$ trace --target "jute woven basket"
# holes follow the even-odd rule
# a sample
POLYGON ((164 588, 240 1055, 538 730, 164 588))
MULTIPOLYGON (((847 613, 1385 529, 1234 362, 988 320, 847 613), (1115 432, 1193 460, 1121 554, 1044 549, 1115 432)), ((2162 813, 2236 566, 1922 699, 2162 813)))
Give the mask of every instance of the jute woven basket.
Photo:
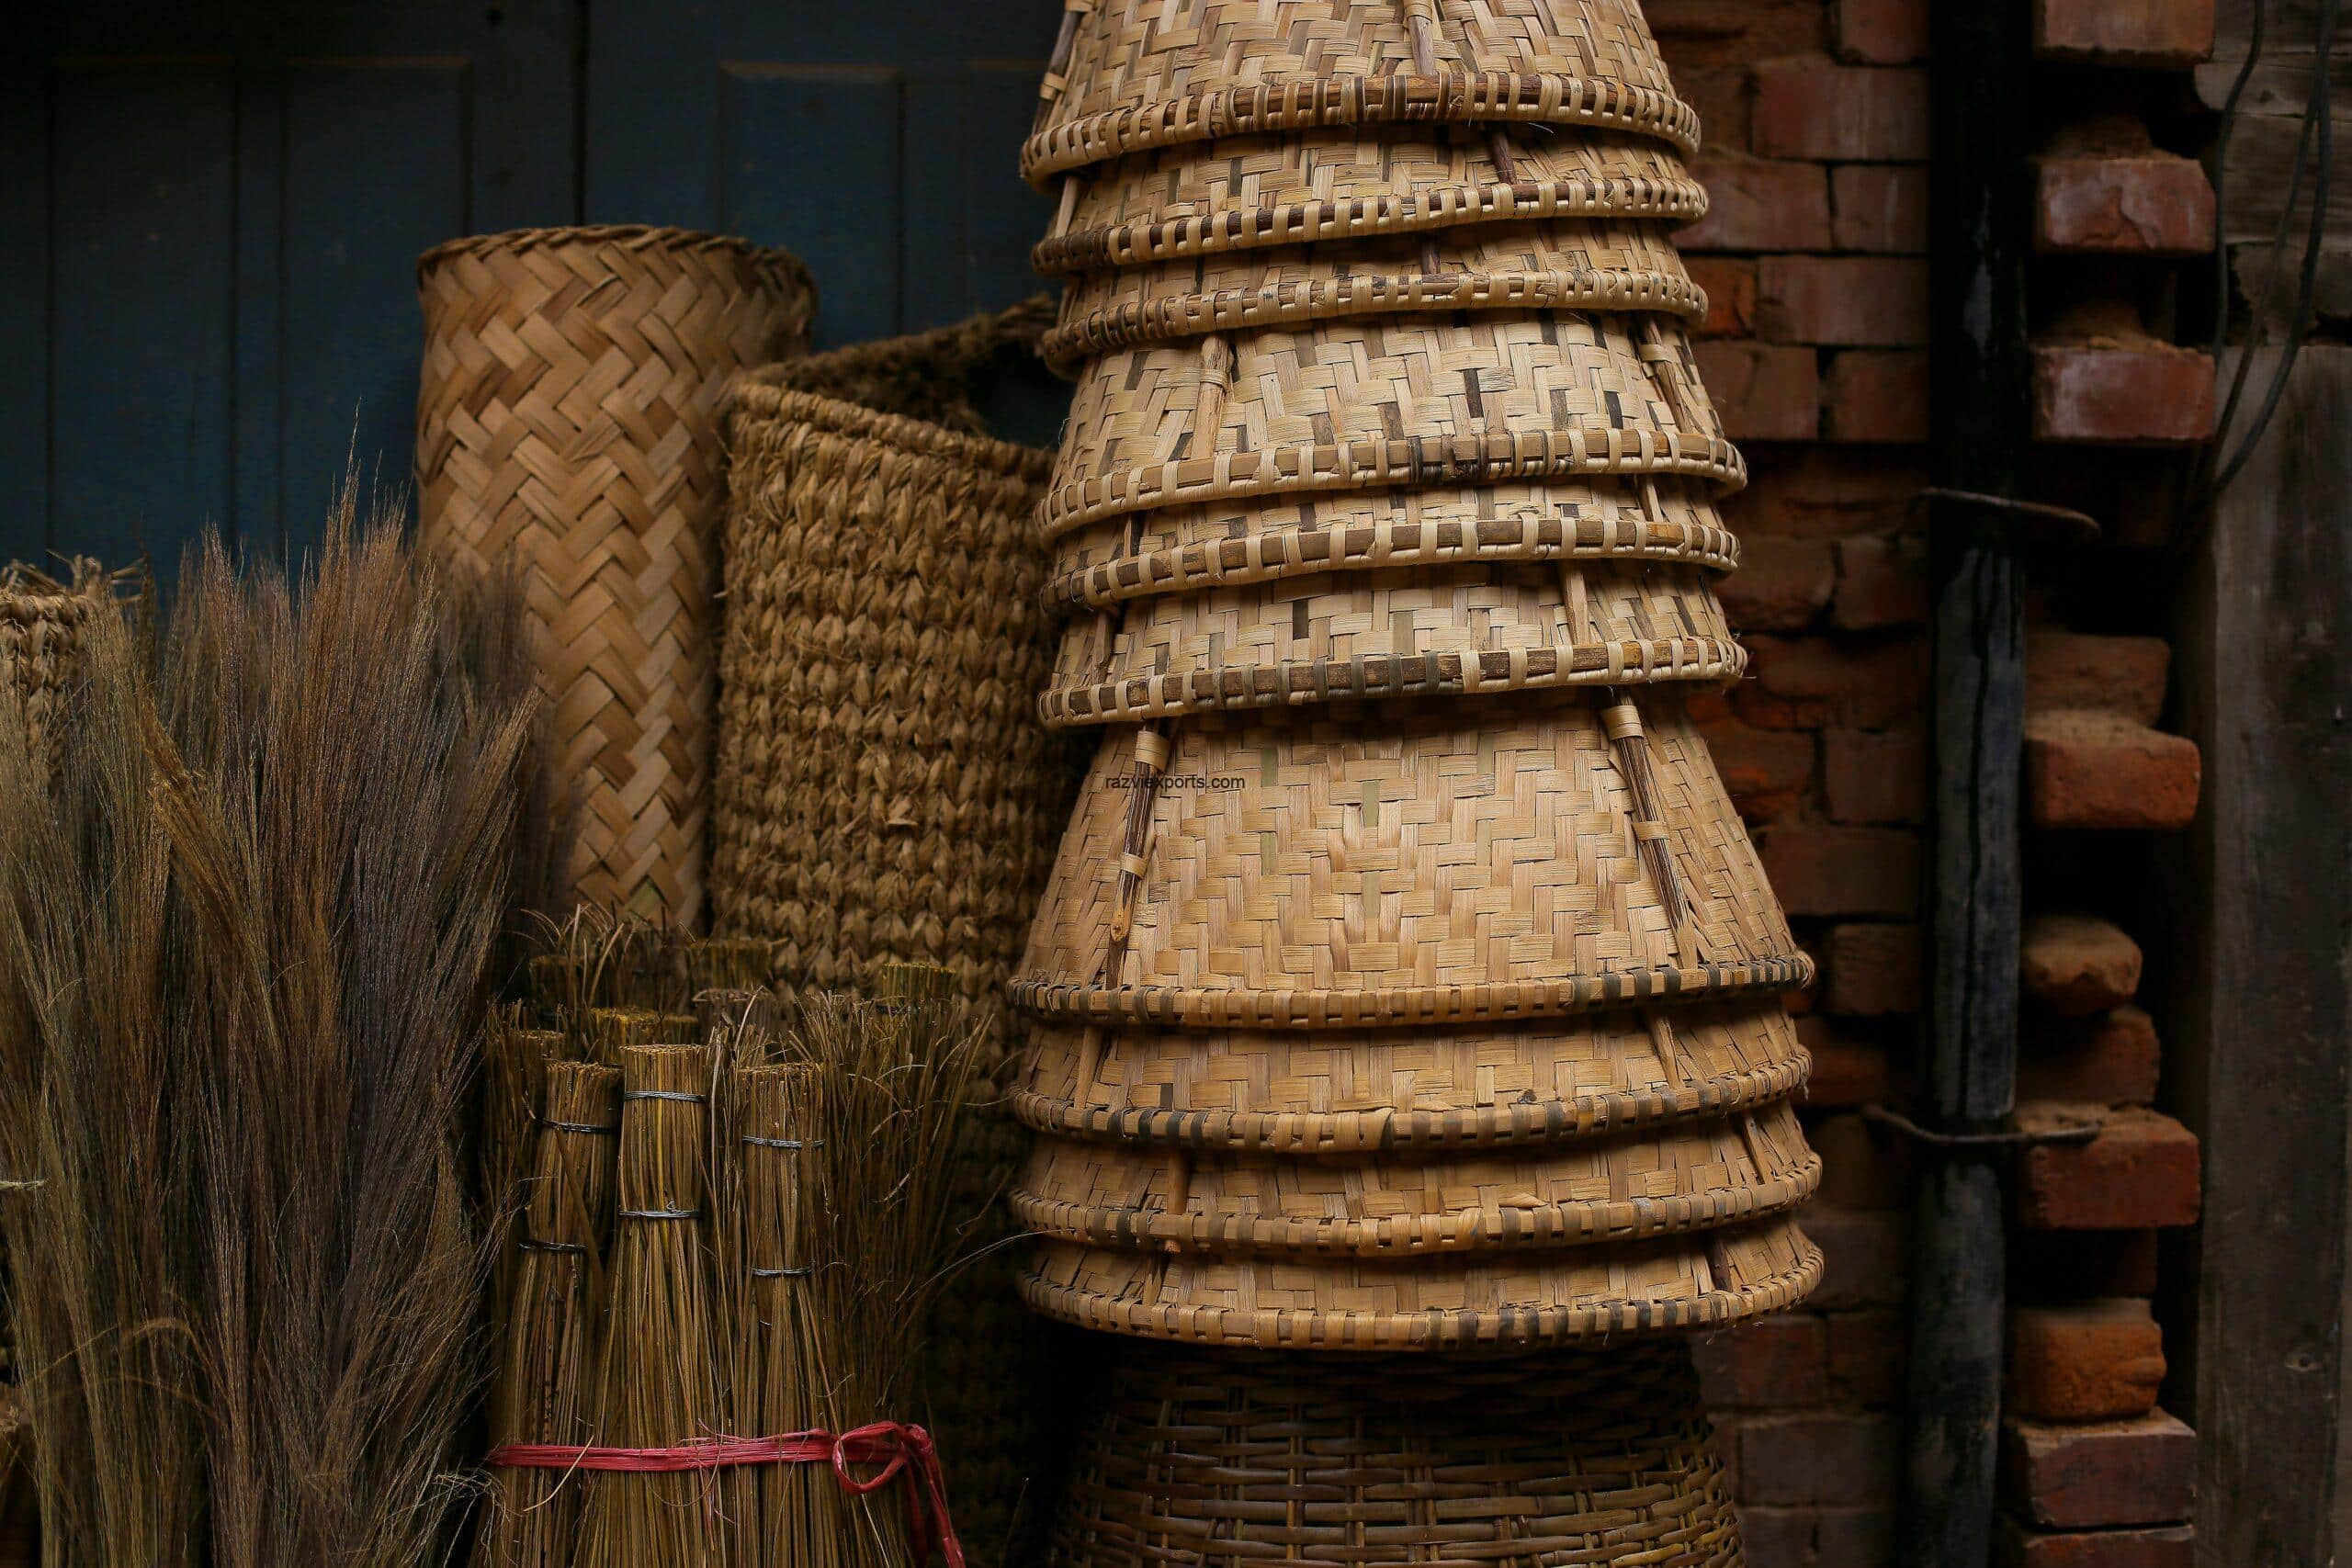
POLYGON ((1738 1529, 1685 1346, 1656 1342, 1525 1359, 1331 1359, 1229 1352, 1135 1350, 1122 1359, 1087 1439, 1057 1535, 1058 1568, 1250 1568, 1287 1563, 1361 1568, 1736 1568, 1743 1562, 1738 1529))
POLYGON ((1035 1023, 1012 1112, 1041 1133, 1177 1147, 1318 1155, 1384 1153, 1416 1158, 1426 1149, 1522 1145, 1621 1134, 1675 1120, 1748 1111, 1798 1091, 1811 1062, 1777 999, 1749 998, 1513 1023, 1362 1031, 1142 1030, 1035 1023))
POLYGON ((1465 316, 1377 318, 1124 349, 1091 362, 1079 380, 1040 524, 1048 538, 1126 513, 1238 497, 1408 486, 1450 486, 1609 474, 1680 475, 1736 485, 1745 471, 1702 389, 1679 324, 1654 316, 1487 313, 1465 316))
POLYGON ((1512 121, 1602 127, 1658 137, 1688 152, 1697 144, 1698 115, 1675 96, 1638 6, 1626 0, 1344 0, 1311 6, 1272 5, 1263 0, 1191 0, 1179 10, 1161 0, 1087 0, 1070 5, 1046 77, 1036 125, 1022 153, 1023 171, 1032 181, 1143 148, 1254 132, 1407 120, 1512 121))
POLYGON ((1365 316, 1423 314, 1444 310, 1619 310, 1653 312, 1695 321, 1707 312, 1706 295, 1690 278, 1673 246, 1652 225, 1570 220, 1528 225, 1496 225, 1451 232, 1369 237, 1349 243, 1234 253, 1080 276, 1066 288, 1058 325, 1041 344, 1046 359, 1068 371, 1080 360, 1136 344, 1365 316))
POLYGON ((1724 1325, 1793 1304, 1818 1284, 1823 1257, 1789 1218, 1612 1246, 1394 1261, 1347 1258, 1207 1256, 1045 1241, 1036 1243, 1022 1283, 1023 1297, 1041 1312, 1087 1328, 1147 1337, 1287 1349, 1457 1351, 1566 1344, 1622 1335, 1674 1332, 1724 1325))
POLYGON ((1788 1102, 1725 1118, 1677 1122, 1606 1138, 1509 1150, 1377 1151, 1352 1158, 1151 1147, 1041 1137, 1010 1195, 1014 1217, 1034 1235, 1101 1246, 1204 1254, 1330 1255, 1395 1258, 1611 1244, 1747 1222, 1789 1209, 1812 1195, 1821 1174, 1788 1102))
POLYGON ((1055 574, 1045 590, 1050 604, 1066 612, 1097 609, 1158 594, 1310 578, 1328 573, 1522 561, 1647 561, 1726 570, 1736 567, 1739 548, 1702 486, 1690 480, 1605 478, 1594 480, 1310 494, 1276 506, 1248 498, 1135 513, 1072 531, 1056 542, 1055 574))
POLYGON ((1706 194, 1673 150, 1657 141, 1590 130, 1553 135, 1541 128, 1415 126, 1224 139, 1157 150, 1065 176, 1054 226, 1031 254, 1034 265, 1047 275, 1134 267, 1235 252, 1504 223, 1566 220, 1694 221, 1706 213, 1706 194))
POLYGON ((578 793, 573 886, 579 900, 666 916, 691 928, 702 920, 716 654, 714 543, 724 502, 720 403, 735 372, 803 348, 815 295, 806 269, 787 254, 680 230, 620 227, 530 230, 458 240, 427 252, 418 265, 426 330, 417 453, 422 536, 436 553, 480 569, 511 558, 524 568, 558 770, 578 793))
POLYGON ((1804 985, 1812 969, 1796 947, 1704 745, 1669 687, 1645 688, 1634 720, 1652 778, 1645 807, 1600 705, 1584 693, 1527 693, 1496 697, 1201 715, 1161 727, 1107 730, 1056 862, 1012 991, 1024 1007, 1081 1021, 1307 1029, 1535 1016, 1804 985))
POLYGON ((1229 707, 1272 706, 1356 698, 1490 693, 1559 686, 1736 679, 1747 662, 1702 573, 1643 564, 1503 564, 1409 568, 1209 590, 1131 602, 1076 621, 1065 630, 1040 710, 1048 725, 1125 722, 1229 707))

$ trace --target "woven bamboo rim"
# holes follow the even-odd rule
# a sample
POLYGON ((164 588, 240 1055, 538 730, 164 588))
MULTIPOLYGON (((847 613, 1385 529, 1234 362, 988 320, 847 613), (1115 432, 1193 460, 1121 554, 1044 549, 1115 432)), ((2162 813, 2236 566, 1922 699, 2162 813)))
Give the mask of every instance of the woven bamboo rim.
POLYGON ((1049 727, 1131 722, 1222 708, 1273 706, 1368 698, 1478 694, 1578 685, 1723 681, 1736 678, 1747 663, 1712 590, 1697 573, 1637 564, 1602 563, 1565 570, 1543 564, 1407 568, 1292 582, 1245 585, 1133 602, 1066 626, 1039 712, 1049 727))
POLYGON ((457 240, 427 251, 417 265, 427 332, 419 404, 420 534, 431 549, 476 571, 518 565, 537 635, 538 680, 548 706, 550 751, 578 806, 571 879, 580 900, 662 915, 692 928, 702 917, 717 655, 716 544, 724 501, 720 403, 735 371, 802 348, 815 298, 806 269, 789 255, 725 237, 639 225, 526 230, 457 240))
POLYGON ((1064 536, 1057 545, 1056 573, 1045 589, 1048 607, 1067 613, 1106 607, 1157 594, 1301 579, 1333 572, 1512 561, 1648 561, 1722 571, 1737 568, 1739 544, 1698 487, 1684 482, 1608 479, 1478 488, 1340 492, 1306 496, 1283 507, 1246 501, 1141 513, 1064 536))
POLYGON ((1447 1256, 1415 1261, 1298 1258, 1205 1259, 1048 1241, 1036 1243, 1020 1290, 1031 1307, 1063 1321, 1102 1331, 1200 1344, 1354 1352, 1498 1350, 1724 1326, 1797 1303, 1820 1282, 1823 1256, 1785 1216, 1737 1230, 1701 1232, 1604 1248, 1568 1248, 1468 1259, 1447 1256))
POLYGON ((1039 1133, 1193 1148, 1340 1155, 1554 1143, 1620 1134, 1678 1120, 1737 1113, 1793 1094, 1806 1082, 1811 1061, 1777 1001, 1753 1000, 1582 1016, 1528 1024, 1363 1032, 1138 1031, 1033 1024, 1022 1079, 1008 1100, 1012 1115, 1039 1133))
POLYGON ((734 466, 726 535, 727 629, 712 863, 718 929, 770 942, 772 983, 782 992, 869 989, 878 964, 918 964, 949 970, 959 994, 977 1002, 999 1000, 1065 814, 1071 770, 1066 745, 1036 729, 1033 694, 1050 671, 1050 627, 1037 596, 1046 564, 1023 527, 1050 465, 1046 454, 986 435, 968 398, 975 377, 1000 356, 1027 352, 1052 315, 1045 299, 946 330, 809 356, 740 380, 729 431, 734 466))
POLYGON ((1070 5, 1043 85, 1036 126, 1023 148, 1023 174, 1035 183, 1061 171, 1154 146, 1260 131, 1402 121, 1526 121, 1604 127, 1657 137, 1690 152, 1698 143, 1698 115, 1675 96, 1637 6, 1620 0, 1579 0, 1572 6, 1538 0, 1481 0, 1475 7, 1436 0, 1344 0, 1317 7, 1269 6, 1259 0, 1189 0, 1181 9, 1152 0, 1070 5))
POLYGON ((1091 273, 1072 279, 1065 291, 1058 324, 1040 344, 1047 361, 1069 373, 1081 360, 1133 345, 1197 337, 1209 333, 1264 330, 1338 319, 1456 310, 1607 310, 1656 312, 1691 321, 1704 318, 1708 301, 1668 242, 1638 225, 1575 220, 1358 241, 1344 246, 1306 246, 1197 258, 1148 267, 1091 273))
POLYGON ((1033 265, 1047 275, 1123 269, 1268 247, 1355 242, 1491 223, 1575 220, 1693 222, 1707 212, 1707 194, 1675 153, 1659 143, 1594 131, 1552 134, 1542 128, 1499 127, 1308 132, 1177 146, 1065 177, 1054 227, 1032 252, 1033 265))
POLYGON ((1079 381, 1040 525, 1048 539, 1124 513, 1228 499, 1338 490, 1476 485, 1564 476, 1680 474, 1733 487, 1746 471, 1704 392, 1680 327, 1658 316, 1487 314, 1472 316, 1375 318, 1123 350, 1092 362, 1079 381))
MULTIPOLYGON (((79 678, 83 654, 92 622, 101 615, 118 615, 146 592, 146 575, 141 568, 107 572, 94 560, 77 558, 64 563, 64 581, 21 562, 0 567, 0 667, 22 705, 28 731, 51 748, 62 739, 57 727, 61 711, 79 678)), ((6 1316, 0 1314, 0 1333, 5 1333, 6 1316)))
POLYGON ((1080 1446, 1056 1529, 1056 1568, 1249 1568, 1274 1564, 1410 1568, 1736 1568, 1743 1561, 1738 1523, 1714 1448, 1688 1346, 1665 1338, 1532 1359, 1323 1358, 1263 1353, 1130 1350, 1114 1364, 1104 1405, 1080 1446))
POLYGON ((1821 1169, 1786 1101, 1734 1119, 1674 1123, 1628 1135, 1532 1149, 1426 1152, 1408 1161, 1387 1152, 1351 1160, 1100 1144, 1040 1137, 1007 1198, 1015 1219, 1033 1234, 1091 1245, 1204 1252, 1384 1257, 1614 1244, 1746 1223, 1792 1209, 1815 1192, 1821 1169))
POLYGON ((1139 730, 1108 729, 1079 797, 1012 988, 1021 1006, 1080 1021, 1268 1028, 1333 1028, 1444 1020, 1522 1018, 1801 985, 1809 975, 1700 736, 1669 685, 1603 709, 1584 693, 1510 693, 1472 705, 1445 700, 1385 704, 1372 716, 1345 706, 1204 714, 1139 730), (1639 743, 1640 781, 1618 750, 1639 743))

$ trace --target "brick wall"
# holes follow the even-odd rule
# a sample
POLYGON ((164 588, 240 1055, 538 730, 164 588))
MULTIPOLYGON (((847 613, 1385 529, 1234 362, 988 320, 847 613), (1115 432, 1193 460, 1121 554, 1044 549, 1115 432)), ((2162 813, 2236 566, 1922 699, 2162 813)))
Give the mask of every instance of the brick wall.
MULTIPOLYGON (((1646 9, 1679 86, 1704 114, 1711 214, 1680 240, 1712 307, 1697 347, 1707 383, 1751 460, 1752 483, 1729 512, 1745 556, 1724 597, 1752 654, 1749 677, 1704 708, 1713 751, 1821 980, 1794 1004, 1816 1066, 1805 1118, 1827 1175, 1806 1224, 1830 1260, 1825 1285, 1804 1310, 1703 1341, 1700 1359, 1757 1568, 1870 1568, 1900 1562, 1892 1518, 1903 1380, 1909 1150, 1857 1111, 1905 1101, 1917 1015, 1928 588, 1911 500, 1927 479, 1927 0, 1650 0, 1646 9)), ((2152 1314, 2157 1230, 2193 1222, 2199 1185, 2195 1140, 2155 1111, 2161 1057, 2154 1022, 2133 1001, 2143 958, 2128 934, 2041 879, 2030 949, 2020 1122, 2075 1140, 2037 1148, 2018 1165, 2009 1408, 2003 1464, 2009 1557, 2023 1568, 2160 1568, 2183 1551, 2193 1435, 2154 1405, 2164 1370, 2162 1333, 2152 1314)), ((2088 497, 2111 513, 2117 499, 2163 489, 2140 467, 2201 437, 2211 422, 2211 366, 2140 316, 2148 271, 2208 248, 2212 195, 2198 163, 2158 146, 2098 73, 2177 67, 2198 53, 2195 4, 2041 0, 2038 44, 2084 91, 2086 123, 2058 126, 2036 168, 2036 238, 2057 306, 2038 316, 2036 438, 2098 454, 2088 497)), ((2027 801, 2037 836, 2116 836, 2180 827, 2196 807, 2196 748, 2162 731, 2167 649, 2148 637, 2076 634, 2064 596, 2036 597, 2027 801)), ((2085 464, 2075 461, 2051 499, 2078 499, 2085 464)), ((2102 517, 2113 533, 2145 535, 2148 519, 2102 517)), ((2089 616, 2104 634, 2129 615, 2089 616)))

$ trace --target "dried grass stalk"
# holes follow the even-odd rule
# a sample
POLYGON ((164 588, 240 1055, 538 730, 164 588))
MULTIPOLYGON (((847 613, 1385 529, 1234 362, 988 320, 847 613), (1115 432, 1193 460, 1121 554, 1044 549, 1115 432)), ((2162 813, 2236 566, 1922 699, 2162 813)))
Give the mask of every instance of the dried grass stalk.
MULTIPOLYGON (((713 1054, 701 1044, 630 1044, 618 1049, 623 1080, 617 1201, 610 1293, 598 1363, 600 1446, 628 1448, 669 1447, 717 1435, 720 1418, 718 1370, 714 1354, 707 1201, 713 1054)), ((595 1474, 589 1486, 582 1532, 582 1562, 644 1568, 698 1568, 724 1558, 715 1484, 710 1472, 652 1474, 613 1472, 595 1474)))
MULTIPOLYGON (((622 1075, 618 1068, 560 1060, 548 1064, 517 1270, 490 1416, 492 1443, 590 1443, 595 1431, 594 1341, 603 1305, 604 1251, 611 1224, 622 1075)), ((507 1468, 492 1472, 491 1511, 477 1541, 475 1563, 519 1568, 566 1568, 572 1562, 583 1490, 581 1478, 562 1472, 507 1468)))

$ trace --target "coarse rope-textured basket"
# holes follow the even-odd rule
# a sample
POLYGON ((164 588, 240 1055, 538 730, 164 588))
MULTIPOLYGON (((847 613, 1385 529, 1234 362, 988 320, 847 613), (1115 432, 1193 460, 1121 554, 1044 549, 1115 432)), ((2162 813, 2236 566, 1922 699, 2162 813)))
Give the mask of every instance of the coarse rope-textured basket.
POLYGON ((1482 227, 1449 233, 1370 237, 1343 243, 1245 252, 1083 275, 1067 284, 1057 325, 1040 345, 1049 363, 1071 371, 1080 360, 1136 344, 1342 319, 1456 310, 1606 310, 1656 312, 1693 321, 1704 317, 1708 300, 1662 232, 1639 223, 1569 220, 1539 224, 1482 227))
MULTIPOLYGON (((1078 758, 1034 720, 1034 695, 1051 668, 1051 627, 1039 596, 1046 562, 1026 526, 1050 465, 1046 454, 989 437, 969 399, 976 378, 995 360, 1029 352, 1052 318, 1043 299, 943 331, 808 357, 744 378, 729 426, 733 465, 724 559, 727 607, 713 878, 718 930, 767 940, 777 990, 871 990, 883 965, 913 964, 946 971, 956 992, 976 1002, 1000 1001, 1067 810, 1078 758)), ((931 1421, 946 1455, 957 1531, 978 1556, 1019 1550, 1015 1508, 1035 1518, 1061 1420, 1047 1328, 1018 1308, 1012 1249, 998 1247, 945 1288, 933 1353, 931 1421)), ((1006 1117, 976 1138, 968 1195, 976 1208, 1017 1164, 1027 1141, 1006 1117)), ((981 1247, 1004 1233, 1001 1213, 964 1241, 981 1247)))
POLYGON ((1343 1359, 1134 1348, 1116 1365, 1056 1529, 1057 1568, 1253 1568, 1286 1564, 1398 1568, 1736 1568, 1744 1559, 1729 1492, 1716 1459, 1688 1348, 1669 1341, 1517 1359, 1343 1359))
POLYGON ((1559 220, 1692 222, 1706 214, 1707 195, 1673 151, 1653 141, 1594 131, 1551 135, 1517 127, 1415 127, 1230 139, 1142 153, 1066 179, 1054 225, 1031 255, 1042 273, 1099 272, 1272 246, 1293 246, 1503 223, 1559 220))
POLYGON ((576 792, 578 831, 571 880, 578 898, 697 925, 703 915, 716 649, 714 542, 724 504, 720 405, 734 374, 804 347, 815 294, 805 266, 786 254, 714 235, 635 226, 529 230, 458 240, 425 253, 417 265, 426 326, 417 453, 422 536, 439 554, 481 569, 511 557, 524 570, 557 770, 576 792))
POLYGON ((1266 0, 1071 0, 1041 89, 1040 113, 1021 156, 1023 174, 1033 181, 1144 148, 1261 131, 1401 121, 1522 121, 1611 129, 1654 136, 1689 152, 1698 143, 1698 115, 1675 96, 1638 5, 1629 0, 1340 0, 1310 6, 1268 4, 1266 0))
POLYGON ((1681 323, 1657 315, 1495 313, 1380 317, 1134 347, 1090 362, 1078 383, 1039 525, 1048 538, 1127 513, 1246 496, 1293 498, 1301 493, 1401 486, 1462 486, 1569 476, 1677 475, 1736 486, 1746 472, 1702 386, 1681 323))

